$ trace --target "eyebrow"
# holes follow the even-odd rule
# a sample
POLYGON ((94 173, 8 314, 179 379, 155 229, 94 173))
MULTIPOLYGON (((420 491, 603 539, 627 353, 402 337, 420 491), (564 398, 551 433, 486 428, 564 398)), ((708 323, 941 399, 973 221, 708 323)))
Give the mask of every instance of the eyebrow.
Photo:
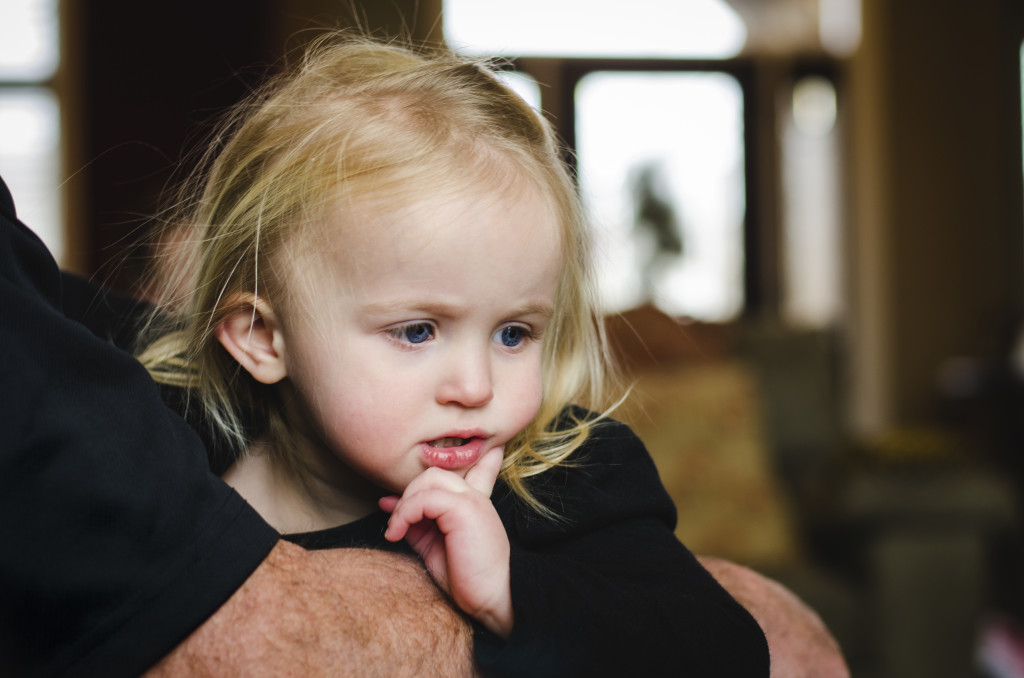
POLYGON ((510 317, 532 316, 533 315, 539 316, 548 321, 554 314, 554 309, 552 305, 546 304, 531 304, 518 309, 510 317))
MULTIPOLYGON (((425 303, 411 299, 383 302, 372 302, 362 306, 363 312, 375 315, 382 315, 399 312, 406 313, 421 313, 426 315, 447 318, 459 315, 462 311, 462 306, 435 301, 425 303)), ((550 319, 554 314, 554 307, 549 304, 526 304, 505 315, 510 319, 525 316, 539 316, 545 320, 550 319)))

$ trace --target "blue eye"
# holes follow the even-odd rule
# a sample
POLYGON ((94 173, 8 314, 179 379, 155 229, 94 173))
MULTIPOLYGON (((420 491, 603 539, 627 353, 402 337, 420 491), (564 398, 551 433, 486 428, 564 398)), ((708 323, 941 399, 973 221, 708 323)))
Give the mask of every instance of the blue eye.
POLYGON ((434 337, 434 329, 432 325, 428 323, 416 323, 394 328, 391 332, 396 338, 412 344, 420 344, 429 340, 434 337))
POLYGON ((504 346, 508 348, 515 348, 520 346, 525 340, 529 338, 529 332, 525 327, 514 325, 510 325, 502 328, 496 333, 496 339, 504 346))

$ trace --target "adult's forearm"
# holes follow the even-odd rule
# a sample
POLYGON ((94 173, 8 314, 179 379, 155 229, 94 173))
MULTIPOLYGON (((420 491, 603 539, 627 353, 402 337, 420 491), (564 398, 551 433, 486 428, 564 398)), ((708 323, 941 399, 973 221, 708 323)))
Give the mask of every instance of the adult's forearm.
POLYGON ((782 585, 751 570, 728 561, 711 557, 699 557, 700 562, 731 595, 750 612, 764 632, 768 643, 771 662, 770 678, 849 678, 849 672, 838 644, 818 615, 794 594, 782 585))
POLYGON ((418 561, 397 554, 355 549, 308 551, 283 540, 225 605, 146 675, 151 678, 170 676, 333 676, 359 678, 415 676, 474 676, 471 629, 466 621, 445 599, 418 561))
MULTIPOLYGON (((474 676, 471 630, 461 615, 449 604, 416 560, 387 552, 350 549, 311 552, 281 541, 242 587, 211 618, 146 675, 150 678, 173 676, 337 676, 341 677, 474 676)), ((785 587, 749 569, 721 559, 701 557, 701 564, 754 616, 766 634, 772 659, 771 676, 842 678, 850 676, 837 643, 816 614, 785 587)))

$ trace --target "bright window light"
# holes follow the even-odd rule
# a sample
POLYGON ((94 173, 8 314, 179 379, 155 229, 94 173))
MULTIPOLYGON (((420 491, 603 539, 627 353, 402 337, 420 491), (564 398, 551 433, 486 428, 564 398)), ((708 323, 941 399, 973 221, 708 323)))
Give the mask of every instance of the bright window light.
POLYGON ((740 17, 722 0, 631 0, 627 3, 616 0, 518 0, 515 4, 499 4, 477 0, 444 0, 444 32, 450 44, 465 52, 490 55, 599 57, 604 56, 662 58, 727 58, 737 55, 745 43, 746 29, 740 17))
POLYGON ((47 88, 0 88, 0 173, 13 194, 19 217, 44 241, 58 262, 63 254, 63 241, 61 224, 61 203, 59 193, 59 110, 55 95, 47 88))
POLYGON ((818 0, 819 26, 819 34, 823 46, 828 52, 837 57, 849 57, 857 50, 861 36, 861 0, 818 0))
POLYGON ((62 260, 65 248, 62 221, 62 199, 60 194, 61 168, 60 108, 57 96, 46 82, 53 77, 58 64, 59 52, 57 0, 0 0, 0 174, 12 192, 20 218, 40 236, 58 261, 62 260))
POLYGON ((54 75, 58 61, 57 0, 1 0, 0 5, 0 81, 33 82, 45 81, 54 75))
POLYGON ((594 72, 582 79, 576 93, 577 108, 576 131, 578 166, 582 193, 597 231, 603 302, 607 311, 621 311, 649 302, 671 315, 723 322, 737 317, 743 306, 743 229, 745 206, 742 89, 733 77, 719 73, 594 72))
POLYGON ((842 311, 842 275, 839 158, 839 136, 836 130, 836 92, 832 82, 820 76, 807 76, 794 84, 790 106, 781 105, 777 117, 780 127, 782 210, 782 314, 789 325, 824 328, 833 325, 840 319, 842 311))

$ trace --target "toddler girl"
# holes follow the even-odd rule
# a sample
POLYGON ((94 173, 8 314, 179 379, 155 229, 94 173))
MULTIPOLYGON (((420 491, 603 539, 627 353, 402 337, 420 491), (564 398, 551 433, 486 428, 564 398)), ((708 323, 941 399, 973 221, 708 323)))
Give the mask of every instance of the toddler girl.
POLYGON ((624 426, 592 411, 605 408, 606 352, 592 293, 588 236, 570 177, 548 124, 484 67, 443 51, 430 55, 365 39, 330 37, 314 46, 299 67, 239 109, 184 220, 162 281, 164 298, 141 358, 159 382, 180 388, 223 442, 222 476, 282 534, 305 547, 412 548, 456 605, 479 624, 475 650, 482 669, 490 675, 766 675, 765 640, 753 619, 720 588, 673 535, 675 512, 642 445, 624 426))

